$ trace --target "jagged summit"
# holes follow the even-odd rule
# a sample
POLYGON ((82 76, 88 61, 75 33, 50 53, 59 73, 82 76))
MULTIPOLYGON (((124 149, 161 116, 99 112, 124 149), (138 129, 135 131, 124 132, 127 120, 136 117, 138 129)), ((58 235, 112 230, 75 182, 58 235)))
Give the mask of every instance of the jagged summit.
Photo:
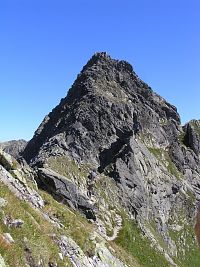
MULTIPOLYGON (((119 83, 123 83, 122 76, 125 75, 127 76, 127 79, 134 80, 139 83, 142 82, 133 70, 133 68, 128 62, 121 60, 112 59, 106 52, 98 52, 93 55, 86 64, 81 71, 73 85, 68 94, 68 98, 75 98, 82 97, 85 93, 92 92, 95 87, 94 83, 102 83, 105 78, 108 82, 113 80, 119 83)), ((144 87, 149 88, 145 83, 144 87)), ((101 87, 97 88, 101 90, 101 87)), ((106 88, 102 88, 103 90, 106 88)))
POLYGON ((83 71, 89 67, 97 65, 103 65, 101 66, 110 65, 114 66, 117 68, 123 68, 130 72, 133 72, 133 67, 127 61, 121 60, 112 59, 110 55, 106 52, 96 52, 87 63, 83 68, 83 71))
POLYGON ((95 53, 94 53, 90 59, 89 59, 87 63, 84 67, 84 68, 88 66, 91 66, 98 63, 99 62, 106 62, 106 61, 108 62, 112 60, 111 56, 106 52, 97 52, 95 53))

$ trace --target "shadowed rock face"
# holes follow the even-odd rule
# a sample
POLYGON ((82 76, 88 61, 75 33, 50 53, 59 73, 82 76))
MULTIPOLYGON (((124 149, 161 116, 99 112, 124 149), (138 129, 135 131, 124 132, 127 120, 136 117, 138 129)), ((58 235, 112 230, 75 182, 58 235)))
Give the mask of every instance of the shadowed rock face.
POLYGON ((185 138, 184 140, 186 145, 192 149, 197 155, 200 153, 200 121, 196 120, 192 120, 184 126, 185 131, 186 133, 185 138))
POLYGON ((77 186, 70 181, 54 172, 50 170, 40 168, 38 171, 38 179, 39 177, 38 183, 40 187, 45 189, 50 193, 57 199, 63 203, 67 203, 72 209, 78 209, 83 213, 85 214, 88 219, 92 219, 94 220, 96 219, 94 213, 94 208, 89 202, 87 198, 79 192, 77 186))
POLYGON ((74 161, 80 166, 86 164, 92 168, 97 169, 100 174, 104 174, 115 182, 120 203, 138 222, 144 233, 152 240, 152 236, 146 226, 150 221, 155 227, 157 232, 167 245, 166 256, 172 266, 176 266, 170 257, 176 257, 180 247, 170 235, 171 229, 183 229, 186 221, 194 225, 196 209, 195 202, 200 199, 199 138, 199 124, 191 122, 183 128, 180 123, 180 118, 175 107, 169 104, 138 77, 129 63, 113 59, 105 53, 96 53, 83 68, 65 98, 61 100, 60 104, 47 115, 35 133, 34 137, 27 145, 22 155, 33 167, 39 168, 39 178, 43 188, 57 196, 63 197, 84 213, 85 210, 95 213, 92 206, 88 205, 88 200, 83 196, 87 190, 80 192, 80 186, 75 187, 70 183, 45 171, 46 166, 51 158, 65 157, 74 161), (173 220, 179 226, 175 227, 169 223, 173 220), (70 190, 75 193, 69 195, 70 190), (182 214, 184 214, 184 220, 182 220, 182 214))

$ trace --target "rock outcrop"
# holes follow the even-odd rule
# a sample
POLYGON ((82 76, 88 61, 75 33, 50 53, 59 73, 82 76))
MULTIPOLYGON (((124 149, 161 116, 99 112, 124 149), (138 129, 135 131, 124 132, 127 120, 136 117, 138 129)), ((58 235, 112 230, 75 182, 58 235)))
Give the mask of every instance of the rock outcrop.
POLYGON ((29 187, 26 178, 27 172, 24 172, 23 167, 22 169, 20 165, 12 156, 1 150, 0 151, 0 182, 3 182, 10 190, 12 192, 20 199, 22 200, 26 200, 31 203, 32 207, 40 207, 40 208, 44 206, 44 203, 37 191, 32 188, 29 187))
POLYGON ((76 209, 84 213, 88 219, 92 219, 94 220, 96 219, 93 205, 90 204, 88 198, 82 194, 81 194, 76 185, 65 177, 60 175, 53 171, 49 169, 39 168, 38 171, 38 184, 40 187, 45 189, 56 198, 64 203, 67 203, 72 209, 76 209))

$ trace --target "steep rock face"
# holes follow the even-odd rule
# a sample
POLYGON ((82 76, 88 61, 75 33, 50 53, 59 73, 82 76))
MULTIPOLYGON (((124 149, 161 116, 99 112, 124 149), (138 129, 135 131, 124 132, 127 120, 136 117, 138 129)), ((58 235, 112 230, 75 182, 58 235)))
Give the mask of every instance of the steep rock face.
MULTIPOLYGON (((100 180, 105 176, 114 182, 112 189, 121 207, 124 207, 131 218, 135 218, 142 231, 165 257, 172 266, 187 266, 183 262, 190 253, 191 246, 183 247, 180 242, 181 237, 186 244, 189 235, 193 236, 192 247, 196 243, 192 232, 196 211, 196 202, 200 194, 199 187, 200 175, 198 155, 199 151, 199 138, 197 128, 189 124, 182 128, 180 124, 180 118, 175 107, 171 105, 153 91, 147 84, 140 80, 129 63, 112 59, 105 53, 97 53, 89 61, 78 76, 68 94, 51 113, 47 115, 31 140, 26 147, 23 153, 24 158, 33 166, 38 168, 55 168, 57 172, 71 179, 77 185, 76 190, 77 194, 88 198, 87 175, 80 180, 76 171, 72 178, 67 170, 70 158, 80 170, 87 166, 89 176, 91 170, 95 168, 100 180), (52 158, 55 160, 52 167, 52 158)), ((104 225, 108 224, 110 213, 103 221, 101 210, 113 204, 109 196, 109 188, 103 186, 104 196, 100 206, 96 211, 97 224, 104 225)), ((50 181, 54 180, 54 193, 64 194, 60 191, 60 185, 55 182, 55 176, 50 175, 46 171, 46 186, 43 174, 42 178, 43 188, 49 189, 50 181)), ((99 190, 98 183, 93 193, 94 202, 99 203, 99 190)), ((77 203, 76 197, 72 195, 67 197, 68 201, 77 203)), ((71 187, 65 183, 67 190, 71 187)))

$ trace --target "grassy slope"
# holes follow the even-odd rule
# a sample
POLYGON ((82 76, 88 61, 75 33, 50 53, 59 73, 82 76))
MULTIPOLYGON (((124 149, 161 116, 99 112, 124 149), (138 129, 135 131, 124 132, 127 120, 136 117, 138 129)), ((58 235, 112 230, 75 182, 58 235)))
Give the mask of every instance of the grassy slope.
POLYGON ((152 248, 149 240, 143 236, 142 236, 141 232, 136 223, 126 218, 124 218, 123 227, 119 234, 119 235, 115 242, 120 246, 124 248, 127 252, 135 257, 141 265, 141 266, 148 267, 165 267, 170 266, 169 264, 161 253, 157 252, 154 248, 152 248))
MULTIPOLYGON (((51 237, 56 231, 55 227, 50 223, 44 219, 38 211, 29 206, 29 204, 25 202, 20 200, 13 195, 6 186, 0 183, 0 197, 4 198, 8 203, 3 209, 0 213, 1 218, 0 221, 0 234, 5 233, 10 233, 13 238, 15 242, 11 247, 4 246, 2 242, 0 248, 0 253, 3 257, 6 263, 11 267, 18 267, 25 266, 25 247, 28 247, 30 249, 33 258, 36 263, 42 259, 45 265, 48 266, 48 262, 50 261, 54 262, 55 261, 62 267, 66 266, 59 258, 58 254, 59 250, 57 246, 53 241, 51 237), (4 225, 2 220, 4 215, 8 215, 15 219, 21 219, 25 222, 22 228, 11 228, 4 225)), ((68 260, 67 266, 71 266, 68 260)))

